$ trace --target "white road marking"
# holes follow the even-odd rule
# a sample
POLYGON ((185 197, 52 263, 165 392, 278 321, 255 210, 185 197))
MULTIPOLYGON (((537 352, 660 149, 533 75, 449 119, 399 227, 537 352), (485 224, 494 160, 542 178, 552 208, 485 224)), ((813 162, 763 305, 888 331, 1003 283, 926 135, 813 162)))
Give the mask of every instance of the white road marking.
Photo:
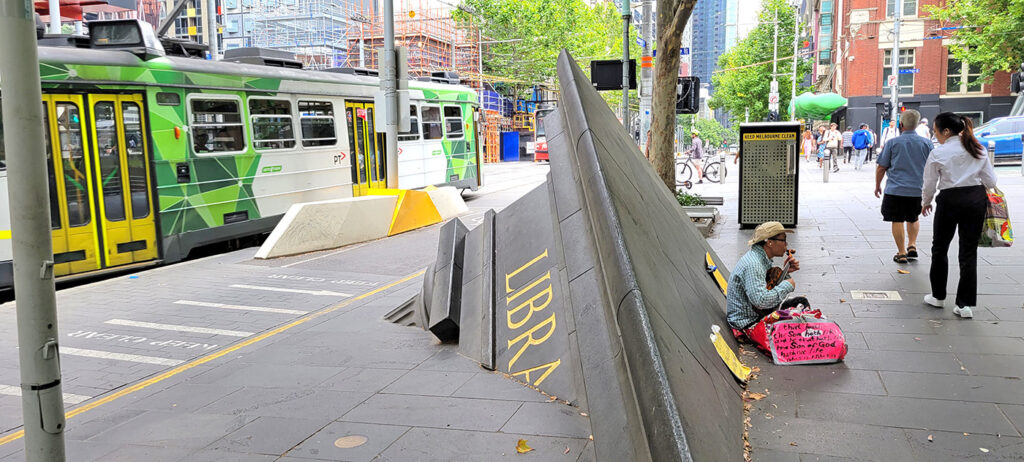
MULTIPOLYGON (((78 404, 93 397, 68 393, 63 393, 63 401, 70 404, 78 404)), ((0 395, 18 396, 19 398, 22 394, 19 387, 7 385, 0 385, 0 395)))
POLYGON ((351 297, 352 294, 343 293, 324 290, 309 290, 274 287, 237 284, 234 284, 229 287, 236 288, 270 291, 296 293, 300 293, 314 295, 318 295, 342 297, 351 297))
POLYGON ((146 322, 116 319, 112 319, 104 322, 107 324, 136 327, 164 330, 182 332, 187 332, 240 337, 247 337, 254 334, 251 332, 228 330, 210 328, 187 326, 146 322))
POLYGON ((106 359, 170 366, 179 365, 185 361, 180 360, 165 358, 111 352, 67 347, 62 346, 59 350, 60 354, 106 359))
POLYGON ((227 309, 251 311, 262 312, 298 315, 303 315, 308 313, 308 311, 295 310, 263 307, 227 304, 208 302, 185 300, 179 300, 174 302, 175 304, 195 306, 227 309))

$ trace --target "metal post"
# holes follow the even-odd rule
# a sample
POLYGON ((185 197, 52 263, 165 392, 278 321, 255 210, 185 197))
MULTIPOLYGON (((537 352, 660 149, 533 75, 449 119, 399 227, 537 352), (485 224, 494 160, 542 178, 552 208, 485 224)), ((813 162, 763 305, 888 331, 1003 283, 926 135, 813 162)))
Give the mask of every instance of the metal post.
POLYGON ((217 35, 217 15, 216 0, 207 0, 206 6, 207 6, 206 18, 207 22, 206 33, 207 41, 209 48, 209 52, 212 60, 216 61, 219 60, 219 53, 217 35))
POLYGON ((793 41, 792 70, 791 99, 790 101, 792 109, 790 112, 790 121, 795 121, 795 106, 797 73, 798 55, 799 27, 800 23, 799 12, 799 7, 794 8, 794 37, 793 41))
POLYGON ((898 117, 898 95, 900 87, 899 80, 899 40, 900 20, 902 7, 902 3, 897 1, 894 4, 893 18, 894 16, 893 29, 893 47, 891 53, 891 72, 895 79, 896 85, 890 87, 891 97, 891 113, 890 126, 894 127, 894 132, 897 137, 900 133, 900 129, 897 123, 898 117))
MULTIPOLYGON (((772 80, 770 86, 770 95, 768 107, 770 112, 774 111, 778 117, 779 105, 777 101, 779 97, 778 90, 777 72, 778 62, 778 8, 775 8, 774 13, 773 52, 773 56, 772 65, 773 63, 772 80), (774 97, 775 102, 771 102, 774 97)), ((779 120, 777 116, 775 120, 779 120)))
POLYGON ((398 188, 397 154, 398 112, 397 73, 394 28, 394 9, 393 0, 384 0, 383 4, 384 28, 384 46, 379 69, 381 90, 384 94, 385 108, 386 185, 390 188, 398 188))
POLYGON ((629 67, 630 55, 629 30, 631 15, 629 0, 621 0, 621 12, 623 23, 623 55, 622 66, 623 70, 622 91, 622 106, 621 111, 623 124, 627 129, 629 133, 630 122, 629 115, 629 67))
POLYGON ((3 83, 3 118, 7 135, 5 139, 13 257, 13 276, 17 302, 16 306, 23 418, 25 435, 25 461, 36 462, 64 460, 64 418, 60 366, 58 355, 58 336, 49 209, 39 204, 49 204, 39 68, 32 3, 21 0, 0 0, 0 79, 3 83))
POLYGON ((482 31, 478 26, 478 63, 479 75, 478 75, 480 90, 480 105, 482 109, 484 105, 484 83, 483 79, 482 56, 483 53, 482 48, 483 41, 482 40, 482 31))
POLYGON ((54 34, 61 34, 60 5, 59 0, 49 0, 49 33, 54 34))
MULTIPOLYGON (((640 70, 641 74, 640 89, 640 109, 639 107, 641 146, 642 150, 646 148, 647 138, 646 133, 651 127, 652 96, 653 84, 653 68, 642 65, 640 70)), ((641 36, 644 42, 645 46, 642 51, 642 56, 647 57, 652 57, 651 47, 654 40, 651 31, 654 25, 651 0, 643 0, 641 11, 641 36)), ((665 52, 672 52, 669 50, 662 50, 665 52)))

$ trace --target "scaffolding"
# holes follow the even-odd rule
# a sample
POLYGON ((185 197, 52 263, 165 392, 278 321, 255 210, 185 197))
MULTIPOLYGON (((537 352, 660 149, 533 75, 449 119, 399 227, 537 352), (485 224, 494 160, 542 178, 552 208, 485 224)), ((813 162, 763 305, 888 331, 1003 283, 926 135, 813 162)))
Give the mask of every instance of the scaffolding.
POLYGON ((297 59, 302 61, 305 68, 320 69, 343 66, 347 53, 346 31, 351 13, 351 8, 346 3, 334 0, 255 0, 255 11, 261 12, 255 16, 255 26, 253 34, 253 46, 291 51, 297 59))

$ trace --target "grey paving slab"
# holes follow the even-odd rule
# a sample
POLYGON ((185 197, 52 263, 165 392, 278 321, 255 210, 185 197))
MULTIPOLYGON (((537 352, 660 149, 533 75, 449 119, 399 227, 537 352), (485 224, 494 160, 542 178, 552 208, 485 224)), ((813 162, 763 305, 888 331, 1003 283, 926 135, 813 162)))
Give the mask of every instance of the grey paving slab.
POLYGON ((979 434, 970 434, 913 430, 905 430, 916 460, 941 462, 948 461, 978 460, 993 461, 1018 461, 1024 459, 1024 439, 1017 437, 1000 436, 979 434), (931 436, 931 441, 927 440, 931 436))
POLYGON ((1020 356, 1006 355, 989 355, 967 354, 956 355, 964 364, 966 370, 973 375, 978 375, 1024 379, 1024 361, 1020 356))
POLYGON ((279 458, 275 455, 267 455, 219 450, 207 450, 203 449, 192 453, 180 460, 184 462, 272 462, 279 458))
POLYGON ((481 372, 476 374, 454 392, 452 397, 493 399, 529 402, 546 402, 550 400, 547 396, 516 381, 494 372, 481 372))
POLYGON ((790 367, 778 369, 762 370, 762 375, 767 382, 761 382, 770 389, 781 387, 791 390, 808 391, 826 391, 850 393, 873 395, 885 395, 886 391, 882 384, 877 372, 873 371, 848 369, 843 363, 829 365, 823 365, 812 367, 790 367))
POLYGON ((859 459, 843 457, 829 456, 814 454, 808 454, 800 454, 800 462, 865 462, 871 459, 859 459))
POLYGON ((877 350, 918 351, 968 353, 1004 355, 1024 355, 1024 338, 1004 337, 957 336, 917 334, 876 333, 865 333, 864 336, 870 348, 877 350))
POLYGON ((598 460, 597 457, 594 442, 591 440, 587 441, 586 445, 577 460, 577 462, 595 462, 598 460))
POLYGON ((163 447, 129 444, 123 444, 113 451, 102 456, 102 460, 113 462, 136 462, 140 461, 153 462, 173 462, 185 460, 191 451, 188 449, 176 447, 163 447))
POLYGON ((446 348, 437 352, 415 367, 418 370, 426 370, 476 373, 486 371, 479 364, 472 360, 458 354, 457 350, 446 348))
POLYGON ((136 444, 195 449, 201 448, 218 439, 225 434, 240 428, 253 419, 249 416, 231 416, 193 413, 186 416, 176 412, 148 411, 117 425, 113 426, 88 440, 93 441, 124 444, 136 444))
POLYGON ((576 438, 588 438, 591 434, 589 421, 578 408, 555 401, 556 402, 532 403, 524 403, 501 429, 502 432, 535 435, 558 436, 576 438))
POLYGON ((460 387, 466 383, 473 377, 474 373, 470 372, 456 372, 421 370, 412 370, 407 373, 383 389, 380 393, 386 393, 427 396, 450 396, 460 387))
POLYGON ((487 431, 497 431, 515 412, 521 406, 519 402, 480 399, 381 394, 373 396, 342 417, 340 421, 429 427, 487 431))
POLYGON ((793 452, 787 452, 770 449, 757 449, 752 451, 751 452, 751 460, 754 462, 800 462, 800 454, 793 452))
POLYGON ((199 412, 215 414, 264 416, 333 420, 344 414, 369 397, 372 393, 325 390, 318 388, 268 388, 246 387, 214 401, 202 408, 199 412))
POLYGON ((131 409, 187 412, 196 410, 208 404, 237 391, 240 387, 232 385, 228 386, 182 383, 150 394, 139 394, 139 396, 132 396, 130 401, 126 401, 126 406, 131 409))
POLYGON ((369 392, 376 393, 383 389, 407 372, 403 369, 387 369, 369 368, 349 367, 330 377, 319 385, 320 388, 342 391, 369 392))
POLYGON ((1011 379, 1000 377, 972 376, 959 376, 939 374, 882 371, 881 375, 888 393, 893 396, 929 398, 941 400, 954 400, 1014 404, 1024 404, 1024 395, 1021 391, 1021 381, 1015 378, 1011 379))
POLYGON ((788 418, 780 418, 772 419, 767 427, 756 425, 749 430, 749 440, 755 453, 763 448, 791 452, 809 453, 829 456, 848 457, 870 460, 889 460, 893 461, 912 460, 912 451, 902 429, 810 419, 788 418))
POLYGON ((844 361, 845 365, 851 369, 886 371, 919 372, 927 372, 945 374, 967 375, 965 355, 959 355, 949 352, 915 352, 884 350, 869 350, 861 350, 853 354, 848 354, 844 361))
POLYGON ((1012 423, 1014 424, 1018 434, 1024 435, 1024 405, 1018 405, 1000 404, 998 406, 1012 423))
POLYGON ((333 422, 311 436, 296 447, 288 452, 288 457, 300 457, 319 460, 342 461, 370 461, 410 429, 410 427, 346 422, 333 422), (361 438, 365 439, 363 443, 355 447, 350 447, 353 443, 338 440, 345 438, 361 438))
POLYGON ((498 433, 465 431, 429 428, 413 428, 383 452, 378 460, 385 461, 466 461, 499 460, 575 461, 579 458, 588 440, 582 439, 547 437, 498 433), (535 450, 522 455, 516 453, 515 447, 519 439, 527 439, 527 444, 535 450))
POLYGON ((304 419, 261 416, 227 435, 208 445, 206 449, 273 455, 282 455, 331 422, 329 419, 304 419))
POLYGON ((214 369, 193 379, 196 383, 201 383, 228 386, 254 386, 270 388, 278 388, 291 387, 303 389, 313 387, 323 382, 342 371, 342 367, 311 366, 302 364, 239 364, 235 367, 214 369))
POLYGON ((1007 435, 1018 435, 1014 427, 994 404, 883 396, 873 396, 836 393, 805 392, 799 395, 799 417, 818 420, 825 420, 882 426, 1007 435))

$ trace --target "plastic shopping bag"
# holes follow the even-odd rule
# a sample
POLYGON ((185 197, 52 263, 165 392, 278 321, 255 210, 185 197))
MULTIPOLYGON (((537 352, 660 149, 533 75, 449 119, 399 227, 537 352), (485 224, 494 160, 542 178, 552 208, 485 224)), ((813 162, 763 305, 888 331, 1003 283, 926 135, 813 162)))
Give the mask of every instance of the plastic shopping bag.
POLYGON ((1010 247, 1013 243, 1013 236, 1012 227, 1009 219, 1008 210, 1004 195, 998 188, 994 188, 987 192, 988 200, 988 205, 984 224, 981 236, 979 242, 979 247, 1010 247))

